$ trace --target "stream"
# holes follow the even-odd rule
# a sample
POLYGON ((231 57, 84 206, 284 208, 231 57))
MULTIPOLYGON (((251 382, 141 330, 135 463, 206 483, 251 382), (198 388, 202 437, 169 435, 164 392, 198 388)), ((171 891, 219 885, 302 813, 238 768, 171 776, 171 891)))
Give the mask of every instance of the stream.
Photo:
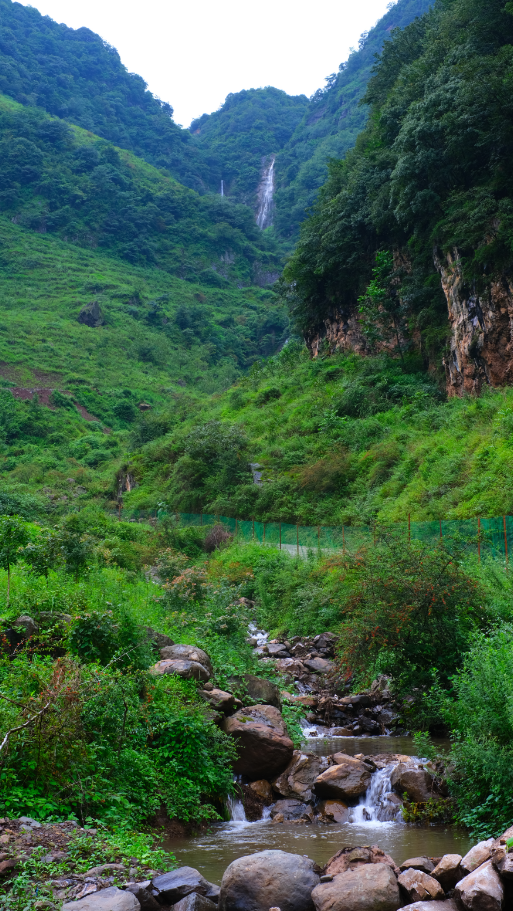
MULTIPOLYGON (((207 880, 220 884, 224 871, 231 862, 241 856, 268 849, 277 849, 296 854, 304 854, 323 866, 341 847, 377 844, 400 864, 407 858, 420 855, 441 856, 446 853, 465 854, 475 842, 466 832, 449 826, 418 826, 405 824, 395 808, 387 803, 386 795, 390 790, 389 777, 393 766, 374 772, 368 791, 352 809, 349 821, 342 824, 322 824, 274 823, 268 818, 252 823, 246 822, 243 806, 238 800, 229 804, 231 818, 229 822, 216 824, 205 834, 184 839, 166 839, 164 846, 175 854, 179 865, 187 865, 198 869, 207 880)), ((344 738, 313 738, 305 740, 301 748, 306 752, 329 755, 339 751, 351 755, 359 754, 396 753, 414 756, 414 743, 411 737, 376 736, 344 738)))

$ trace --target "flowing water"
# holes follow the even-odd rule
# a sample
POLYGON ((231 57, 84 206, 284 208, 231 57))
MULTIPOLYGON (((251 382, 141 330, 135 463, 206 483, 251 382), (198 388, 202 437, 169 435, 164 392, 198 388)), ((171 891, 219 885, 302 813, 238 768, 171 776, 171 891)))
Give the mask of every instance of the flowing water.
MULTIPOLYGON (((324 824, 272 823, 267 810, 264 820, 252 823, 247 822, 242 804, 234 799, 229 800, 230 822, 217 824, 206 834, 186 839, 168 839, 164 846, 175 854, 179 864, 195 867, 210 881, 220 884, 224 870, 234 860, 244 855, 268 849, 278 849, 297 854, 305 854, 323 866, 341 847, 377 844, 399 864, 409 857, 425 854, 429 856, 441 856, 445 853, 465 854, 475 841, 463 831, 447 826, 420 827, 404 823, 392 799, 386 795, 391 793, 390 779, 393 763, 374 773, 368 790, 351 812, 348 822, 341 824, 324 824)), ((305 751, 328 755, 340 751, 352 755, 358 754, 396 753, 412 756, 414 752, 413 740, 408 737, 363 737, 307 740, 302 747, 305 751)))
POLYGON ((272 155, 270 161, 264 169, 258 191, 259 204, 256 219, 258 227, 263 230, 272 224, 272 209, 274 185, 274 171, 275 157, 272 155))

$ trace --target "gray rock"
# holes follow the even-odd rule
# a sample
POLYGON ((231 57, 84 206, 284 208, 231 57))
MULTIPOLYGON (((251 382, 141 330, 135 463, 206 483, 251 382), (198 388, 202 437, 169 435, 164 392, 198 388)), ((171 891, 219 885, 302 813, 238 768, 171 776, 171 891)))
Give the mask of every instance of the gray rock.
POLYGON ((420 901, 404 906, 400 911, 460 911, 456 903, 453 899, 446 899, 442 901, 420 901))
POLYGON ((398 882, 401 889, 410 902, 436 900, 442 900, 444 897, 444 890, 438 881, 426 873, 414 868, 410 868, 398 875, 398 882))
POLYGON ((235 710, 237 703, 239 707, 242 703, 235 698, 233 694, 221 690, 216 688, 209 690, 203 690, 199 691, 199 695, 214 708, 226 715, 230 714, 235 710))
POLYGON ((455 887, 455 900, 466 911, 501 911, 504 899, 504 890, 500 878, 490 859, 462 879, 455 887))
POLYGON ((360 796, 366 792, 370 782, 371 774, 368 768, 358 759, 349 758, 342 763, 330 767, 315 780, 314 787, 317 796, 346 800, 350 800, 360 796))
POLYGON ((490 858, 495 839, 491 838, 476 845, 461 859, 461 868, 466 873, 470 873, 490 858))
POLYGON ((191 893, 197 893, 208 897, 211 891, 210 884, 195 868, 185 866, 153 878, 150 887, 151 893, 158 899, 161 904, 176 904, 191 893))
POLYGON ((291 762, 284 771, 272 783, 274 790, 284 798, 295 798, 307 802, 312 800, 312 790, 314 782, 327 767, 327 758, 310 753, 305 753, 299 750, 295 750, 291 762))
POLYGON ((347 822, 349 815, 349 807, 341 801, 337 800, 324 800, 319 803, 316 808, 318 815, 318 819, 323 822, 334 823, 338 823, 339 824, 347 822))
POLYGON ((400 866, 400 871, 403 872, 408 869, 414 869, 430 874, 434 871, 435 865, 428 856, 420 856, 419 857, 411 858, 404 861, 400 866))
POLYGON ((166 646, 160 650, 161 659, 174 659, 187 660, 199 663, 205 667, 211 677, 213 673, 213 668, 211 660, 207 653, 203 650, 195 646, 184 644, 176 644, 166 646))
POLYGON ((167 635, 157 632, 153 628, 146 626, 145 629, 146 635, 151 644, 160 651, 163 647, 169 647, 175 645, 174 640, 167 635))
POLYGON ((312 899, 312 890, 319 882, 319 877, 314 871, 314 862, 305 856, 291 854, 281 851, 270 850, 239 858, 230 864, 223 875, 219 904, 219 911, 268 911, 273 907, 279 907, 283 911, 314 911, 312 899))
POLYGON ((513 879, 513 854, 508 852, 504 846, 497 847, 492 853, 492 862, 502 878, 508 880, 513 879))
POLYGON ((28 638, 36 634, 39 630, 39 626, 33 618, 28 615, 21 615, 14 621, 13 626, 16 631, 25 637, 28 638))
POLYGON ((280 692, 278 687, 270 681, 264 678, 260 678, 254 675, 249 674, 245 674, 242 679, 248 694, 251 699, 260 704, 267 704, 273 706, 281 711, 281 705, 280 692))
POLYGON ((247 776, 250 780, 274 778, 288 766, 293 754, 293 744, 288 736, 282 716, 275 707, 267 705, 257 705, 240 710, 223 721, 223 730, 236 741, 239 756, 234 766, 235 773, 247 776))
POLYGON ((208 671, 202 664, 194 661, 178 659, 165 659, 158 662, 150 668, 150 673, 156 675, 175 674, 185 679, 194 679, 201 682, 208 682, 210 675, 208 671))
POLYGON ((104 319, 101 309, 97 301, 91 301, 91 302, 83 306, 78 314, 77 321, 82 324, 92 328, 97 328, 103 325, 104 319))
POLYGON ((455 887, 458 882, 464 878, 465 874, 461 868, 461 856, 457 854, 445 854, 433 870, 431 875, 439 881, 446 892, 455 887))
POLYGON ((431 799, 440 795, 433 777, 426 769, 414 768, 407 767, 405 763, 399 763, 392 772, 391 779, 391 783, 394 790, 401 796, 406 793, 410 801, 417 803, 424 803, 431 799))
POLYGON ((33 828, 41 828, 42 824, 32 818, 25 816, 23 816, 19 818, 19 822, 23 824, 25 824, 32 827, 33 828))
POLYGON ((302 819, 306 821, 313 821, 314 816, 312 808, 301 801, 292 799, 284 799, 276 802, 271 811, 271 818, 276 820, 278 816, 283 816, 283 820, 278 821, 292 821, 302 819))
POLYGON ((267 647, 268 649, 268 654, 270 657, 281 658, 289 658, 290 654, 282 643, 269 643, 267 647))
POLYGON ((217 905, 210 899, 198 893, 191 893, 174 905, 173 911, 217 911, 217 905))
POLYGON ((131 892, 137 899, 140 905, 141 911, 162 911, 162 907, 154 896, 150 893, 150 881, 139 883, 130 883, 125 887, 126 891, 131 892))
POLYGON ((78 901, 67 902, 62 907, 62 911, 141 911, 141 907, 138 900, 132 893, 120 890, 116 887, 111 887, 86 896, 78 901))
POLYGON ((328 673, 333 670, 334 666, 333 662, 320 657, 315 657, 317 658, 305 659, 303 663, 307 669, 315 673, 328 673))
POLYGON ((380 863, 374 864, 370 863, 361 865, 351 870, 335 875, 332 882, 323 883, 314 888, 312 895, 316 911, 397 911, 401 906, 399 889, 394 872, 388 865, 380 863))

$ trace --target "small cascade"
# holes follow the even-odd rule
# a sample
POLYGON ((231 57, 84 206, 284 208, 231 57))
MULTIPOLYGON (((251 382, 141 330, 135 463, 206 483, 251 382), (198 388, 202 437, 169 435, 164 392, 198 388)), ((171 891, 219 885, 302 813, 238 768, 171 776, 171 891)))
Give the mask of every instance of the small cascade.
POLYGON ((261 181, 258 190, 258 208, 256 218, 257 225, 262 230, 272 225, 272 210, 274 186, 274 172, 275 156, 271 156, 270 162, 264 168, 261 181))
POLYGON ((391 763, 384 768, 373 773, 370 785, 365 794, 360 799, 358 806, 354 807, 349 818, 350 823, 361 825, 367 823, 401 821, 400 807, 394 802, 391 781, 391 775, 395 766, 391 763))
POLYGON ((244 808, 241 800, 232 796, 228 796, 227 801, 227 807, 230 813, 230 821, 237 823, 248 823, 244 808))
POLYGON ((248 626, 248 631, 251 637, 256 638, 257 642, 257 647, 267 644, 268 638, 268 633, 262 630, 259 630, 255 624, 252 621, 248 626))

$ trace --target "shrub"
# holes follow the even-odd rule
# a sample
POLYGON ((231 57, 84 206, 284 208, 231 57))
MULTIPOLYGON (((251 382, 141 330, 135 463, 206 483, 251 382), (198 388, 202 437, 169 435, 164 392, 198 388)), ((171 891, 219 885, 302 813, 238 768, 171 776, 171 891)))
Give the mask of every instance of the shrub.
POLYGON ((282 393, 279 388, 275 386, 271 386, 263 389, 257 395, 255 400, 257 405, 262 406, 273 400, 279 399, 282 393))
POLYGON ((216 525, 210 529, 205 537, 204 546, 206 553, 212 553, 229 543, 232 537, 226 529, 221 525, 216 525))

